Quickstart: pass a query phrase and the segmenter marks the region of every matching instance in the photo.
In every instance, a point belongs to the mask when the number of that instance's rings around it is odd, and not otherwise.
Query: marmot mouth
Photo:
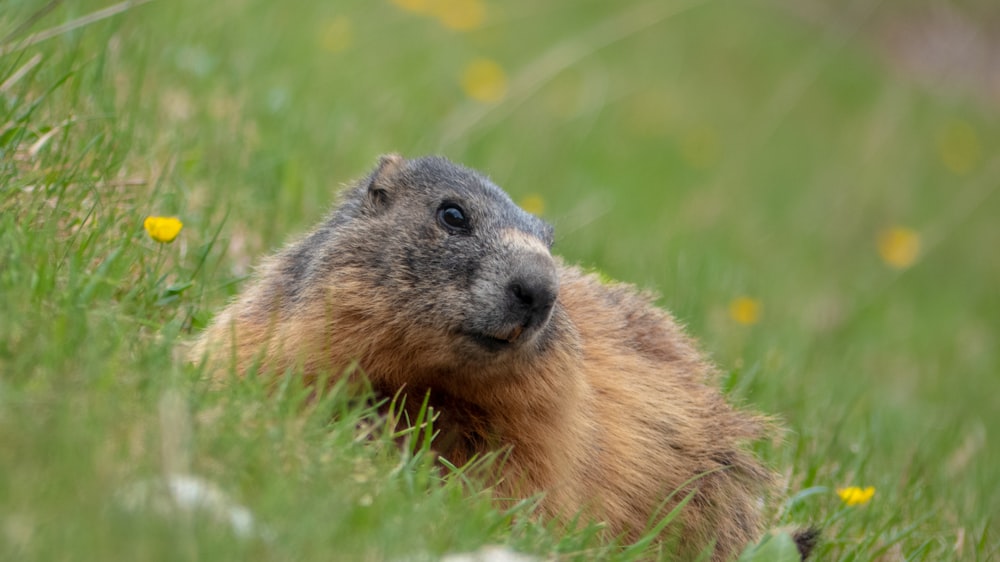
[[[513,346],[513,342],[504,339],[498,338],[484,334],[470,333],[465,334],[473,341],[480,346],[490,351],[500,351]]]
[[[464,334],[477,344],[491,351],[498,351],[512,347],[518,344],[524,328],[520,326],[516,328],[505,338],[479,332],[464,332]]]

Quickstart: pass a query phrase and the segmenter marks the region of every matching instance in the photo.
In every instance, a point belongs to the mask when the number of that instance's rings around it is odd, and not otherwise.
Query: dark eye
[[[438,221],[448,232],[469,231],[469,223],[463,210],[458,205],[451,203],[445,203],[439,209],[437,215]]]

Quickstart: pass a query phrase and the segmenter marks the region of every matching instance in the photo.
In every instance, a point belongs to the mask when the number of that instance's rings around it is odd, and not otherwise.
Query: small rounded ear
[[[371,174],[367,190],[368,198],[370,202],[374,207],[379,208],[386,206],[391,201],[394,189],[394,185],[392,179],[405,164],[405,159],[396,153],[392,153],[381,156],[375,170]]]

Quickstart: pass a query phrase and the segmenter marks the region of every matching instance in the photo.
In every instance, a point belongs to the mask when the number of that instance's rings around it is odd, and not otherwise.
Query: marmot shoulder
[[[746,442],[761,437],[768,425],[766,418],[732,407],[717,388],[714,368],[669,313],[655,306],[650,297],[625,284],[609,284],[552,256],[553,229],[513,203],[506,193],[483,175],[437,156],[408,160],[392,154],[381,158],[375,170],[344,192],[331,214],[314,230],[264,262],[253,281],[204,331],[192,352],[194,360],[216,357],[221,373],[261,365],[274,374],[296,367],[310,381],[320,373],[338,373],[357,361],[376,391],[392,397],[401,389],[419,404],[427,393],[438,414],[436,451],[456,465],[491,450],[507,449],[498,495],[525,497],[544,491],[543,511],[565,521],[579,513],[606,522],[608,535],[638,538],[658,509],[664,514],[691,493],[672,535],[689,554],[711,547],[714,561],[732,559],[762,532],[762,502],[773,485],[774,475],[744,448]]]

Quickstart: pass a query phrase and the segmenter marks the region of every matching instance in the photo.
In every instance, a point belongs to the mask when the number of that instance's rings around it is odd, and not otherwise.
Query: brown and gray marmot
[[[436,156],[411,160],[388,154],[370,175],[345,192],[338,206],[318,228],[265,262],[248,288],[216,318],[192,351],[198,361],[215,351],[241,374],[255,364],[275,373],[297,368],[311,381],[321,372],[342,372],[356,360],[377,392],[391,397],[402,389],[418,405],[427,394],[437,413],[435,451],[458,466],[477,454],[507,448],[497,495],[522,498],[544,491],[544,513],[565,520],[579,513],[606,522],[609,535],[637,539],[669,495],[677,490],[660,515],[694,491],[672,531],[689,556],[711,547],[713,560],[730,560],[762,533],[762,505],[774,478],[741,444],[762,436],[768,421],[730,406],[716,387],[714,370],[672,317],[628,284],[607,284],[551,255],[553,228],[515,205],[504,191],[480,174]]]

